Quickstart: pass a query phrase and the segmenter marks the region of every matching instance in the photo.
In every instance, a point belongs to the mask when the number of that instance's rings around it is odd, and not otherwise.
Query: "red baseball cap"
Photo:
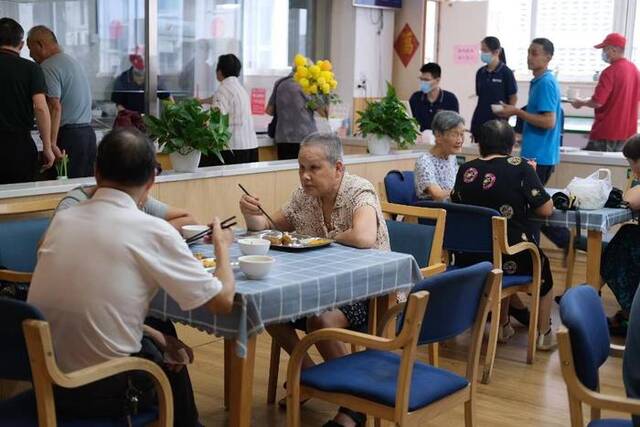
[[[144,60],[141,54],[129,54],[129,59],[134,69],[139,70],[144,70],[145,66],[144,65]]]
[[[624,48],[626,44],[626,38],[622,35],[618,33],[612,33],[607,35],[603,41],[599,44],[598,44],[593,47],[599,49],[607,46],[614,46]]]

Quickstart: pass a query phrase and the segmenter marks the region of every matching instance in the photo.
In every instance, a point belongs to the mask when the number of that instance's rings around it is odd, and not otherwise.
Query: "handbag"
[[[611,173],[609,169],[600,169],[585,178],[575,177],[571,180],[566,189],[568,193],[576,197],[579,209],[591,210],[599,209],[605,206],[612,189],[611,177]]]

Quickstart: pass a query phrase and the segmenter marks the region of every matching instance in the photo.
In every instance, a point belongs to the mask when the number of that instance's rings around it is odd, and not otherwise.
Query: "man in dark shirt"
[[[420,130],[431,129],[431,123],[436,113],[443,110],[447,110],[459,112],[459,104],[456,96],[452,93],[440,88],[441,72],[441,67],[435,63],[427,63],[421,67],[420,86],[420,90],[416,92],[411,96],[409,101],[412,114],[420,124]]]
[[[60,155],[56,145],[52,145],[50,131],[50,117],[45,95],[47,88],[42,70],[38,64],[20,57],[20,52],[24,45],[24,31],[20,24],[9,18],[0,18],[0,67],[2,78],[0,78],[0,147],[2,151],[3,164],[0,170],[0,184],[34,181],[38,167],[38,151],[30,134],[35,116],[43,145],[43,157],[44,169],[52,166],[56,156]]]
[[[116,105],[119,111],[124,109],[140,113],[144,113],[144,93],[145,65],[142,56],[138,53],[129,55],[129,59],[132,65],[129,69],[120,74],[115,81],[112,94],[111,99]],[[158,98],[165,99],[170,97],[170,93],[163,88],[160,82],[158,84]]]

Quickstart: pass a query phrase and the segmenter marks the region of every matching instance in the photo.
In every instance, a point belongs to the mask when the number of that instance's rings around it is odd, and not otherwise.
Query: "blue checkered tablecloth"
[[[581,227],[590,230],[595,230],[604,233],[614,225],[623,223],[633,219],[633,213],[630,209],[612,208],[603,208],[595,210],[580,210],[580,219]],[[576,211],[562,211],[555,208],[553,213],[550,217],[544,218],[535,217],[529,218],[534,222],[542,223],[546,225],[557,226],[572,228],[576,226]],[[561,190],[548,188],[547,192],[551,195]]]
[[[152,302],[149,315],[187,324],[209,333],[237,341],[236,354],[243,358],[246,354],[247,337],[262,331],[265,325],[281,323],[316,314],[353,302],[408,289],[422,277],[419,268],[413,256],[401,253],[356,249],[333,243],[330,247],[295,253],[270,250],[269,255],[275,257],[276,261],[269,275],[263,280],[247,280],[239,270],[235,270],[236,290],[234,308],[229,315],[213,315],[204,306],[186,313],[161,289]],[[212,245],[193,245],[191,251],[213,256]],[[240,256],[239,248],[235,243],[231,248],[231,259]]]

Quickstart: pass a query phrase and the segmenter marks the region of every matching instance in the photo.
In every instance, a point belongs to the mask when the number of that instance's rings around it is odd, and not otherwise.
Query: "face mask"
[[[492,54],[487,52],[481,52],[480,58],[483,63],[487,64],[491,63],[492,59]]]
[[[609,57],[606,51],[604,49],[601,54],[602,61],[603,60],[605,63],[609,63],[610,62]]]
[[[429,93],[432,89],[432,85],[431,82],[421,81],[420,86],[420,88],[421,92],[425,93]]]

